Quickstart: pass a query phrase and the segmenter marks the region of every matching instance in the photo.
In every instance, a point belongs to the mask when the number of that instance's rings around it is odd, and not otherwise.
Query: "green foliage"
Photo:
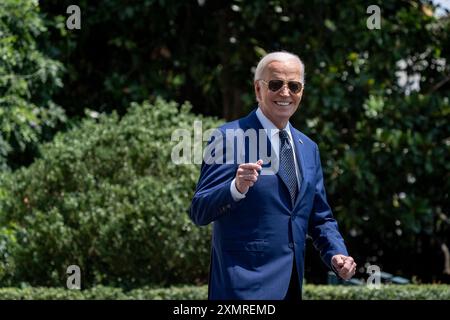
[[[0,233],[4,238],[11,233],[10,239],[18,243],[9,254],[14,261],[13,281],[37,285],[63,285],[67,279],[66,268],[73,264],[80,265],[82,272],[82,286],[87,287],[97,284],[130,287],[152,284],[193,283],[206,281],[209,259],[210,228],[196,228],[190,221],[187,213],[198,176],[198,165],[175,165],[171,160],[172,147],[179,142],[171,141],[172,132],[176,129],[185,129],[192,133],[194,120],[201,120],[204,130],[217,126],[218,122],[209,118],[197,117],[190,113],[188,104],[179,107],[174,103],[157,100],[154,104],[144,103],[140,105],[134,103],[125,117],[119,118],[115,113],[107,115],[86,111],[92,118],[88,118],[77,128],[66,133],[58,134],[52,142],[42,146],[42,156],[29,167],[16,170],[10,179],[3,179],[2,188],[9,191],[0,201],[0,225],[15,226]],[[3,283],[9,279],[0,279]]]
[[[71,290],[60,288],[36,287],[14,288],[0,288],[0,299],[3,300],[116,300],[118,299],[123,300],[205,300],[207,297],[207,286],[174,286],[166,288],[162,288],[144,287],[128,291],[115,287],[97,286],[92,288],[83,290]]]
[[[305,285],[304,298],[307,300],[450,300],[450,285],[383,285],[379,288],[372,288],[365,286],[334,286],[320,285],[316,286],[312,285]]]
[[[376,257],[379,250],[389,248],[391,243],[396,243],[395,249],[411,251],[420,246],[419,241],[432,241],[437,245],[449,242],[450,221],[445,212],[448,202],[450,164],[448,160],[449,143],[448,138],[449,130],[446,118],[450,110],[449,100],[417,94],[413,94],[402,98],[369,97],[364,105],[367,112],[361,110],[360,118],[356,118],[352,134],[347,143],[336,142],[332,149],[325,142],[323,158],[328,159],[325,169],[329,177],[328,185],[335,211],[345,229],[349,231],[363,245],[360,249]],[[376,113],[375,108],[383,108],[382,112]],[[444,268],[442,263],[438,268]]]
[[[14,223],[10,223],[2,219],[2,211],[0,208],[0,279],[2,279],[1,284],[5,286],[14,285],[10,280],[12,279],[15,269],[14,264],[14,260],[11,254],[16,246],[17,242],[16,240],[15,227]],[[11,195],[7,186],[12,184],[12,177],[9,171],[0,172],[0,203],[4,203],[8,200]]]
[[[93,288],[85,290],[70,290],[59,288],[29,287],[25,288],[0,288],[0,299],[5,300],[111,300],[117,299],[126,300],[203,300],[207,299],[207,286],[174,286],[166,288],[151,288],[147,287],[126,291],[118,288],[98,286]],[[450,300],[450,287],[447,285],[408,285],[404,286],[396,285],[385,285],[378,289],[373,289],[363,286],[338,286],[316,285],[304,285],[303,299],[308,300]]]
[[[30,163],[30,159],[24,160],[19,156],[28,149],[28,153],[33,154],[30,150],[34,150],[39,142],[43,140],[58,123],[66,121],[64,111],[52,101],[51,96],[57,88],[62,86],[61,77],[62,64],[49,58],[39,50],[36,41],[40,34],[47,31],[39,14],[38,2],[31,0],[5,0],[0,3],[0,170],[5,170],[11,167],[15,168],[22,162]]]
[[[10,285],[14,284],[10,281],[13,276],[15,268],[14,259],[11,255],[17,243],[16,239],[15,230],[14,226],[9,227],[0,227],[0,279],[3,279],[2,285]]]

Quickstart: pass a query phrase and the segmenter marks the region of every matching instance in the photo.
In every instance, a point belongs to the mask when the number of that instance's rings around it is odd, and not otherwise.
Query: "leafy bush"
[[[0,299],[13,300],[25,299],[30,300],[34,299],[51,300],[65,300],[74,299],[81,300],[86,299],[91,300],[98,299],[103,300],[116,299],[127,300],[125,299],[142,300],[203,300],[207,299],[207,286],[174,286],[166,288],[152,288],[146,287],[127,291],[117,288],[99,286],[86,290],[70,290],[59,288],[30,287],[26,288],[0,288]],[[404,286],[396,285],[384,285],[379,289],[371,289],[365,286],[338,286],[316,285],[305,285],[303,296],[304,300],[450,300],[450,286],[446,285],[408,285]]]
[[[16,244],[16,239],[14,229],[14,224],[8,224],[1,219],[2,215],[2,212],[0,208],[0,279],[2,279],[1,284],[8,286],[13,284],[10,281],[12,276],[14,273],[14,262],[12,258],[11,253]],[[0,203],[6,202],[10,194],[7,186],[12,184],[10,171],[0,172]]]
[[[38,143],[44,139],[49,133],[51,128],[55,128],[58,123],[66,120],[64,110],[51,101],[51,95],[62,85],[61,78],[62,64],[51,59],[38,49],[37,40],[41,34],[47,31],[43,21],[39,14],[38,2],[31,0],[2,0],[0,4],[0,170],[6,170],[10,167],[17,167],[24,162],[29,163],[29,159],[23,153],[28,150],[28,155],[33,155]]]
[[[0,198],[0,224],[11,227],[0,232],[0,241],[7,233],[16,244],[9,248],[9,253],[14,262],[14,271],[0,279],[1,283],[22,283],[40,286],[65,286],[67,266],[75,264],[81,267],[83,288],[101,284],[130,287],[152,284],[195,283],[206,281],[209,259],[210,228],[196,228],[190,221],[187,213],[198,177],[199,168],[195,164],[175,165],[171,160],[172,147],[176,142],[171,142],[172,132],[176,129],[186,129],[192,131],[194,120],[202,120],[203,129],[218,126],[217,121],[192,115],[188,104],[179,107],[174,103],[157,100],[153,106],[148,103],[132,105],[127,115],[120,119],[117,114],[107,115],[88,112],[93,118],[85,120],[79,127],[66,133],[58,134],[52,142],[42,147],[42,156],[29,167],[18,170],[2,183],[3,190],[8,190],[6,195]]]

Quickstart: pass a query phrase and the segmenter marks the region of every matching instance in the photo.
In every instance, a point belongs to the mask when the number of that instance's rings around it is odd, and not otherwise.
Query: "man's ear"
[[[254,81],[254,87],[256,98],[256,99],[259,103],[261,100],[261,85],[260,87],[259,81]]]

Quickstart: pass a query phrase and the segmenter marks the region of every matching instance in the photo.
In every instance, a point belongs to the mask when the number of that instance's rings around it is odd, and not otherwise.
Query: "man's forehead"
[[[294,78],[296,79],[301,77],[301,67],[297,61],[293,60],[287,61],[274,61],[268,64],[264,71],[265,76],[273,77],[278,78],[284,78],[287,74],[290,78]]]
[[[273,73],[286,73],[284,72],[293,73],[300,73],[301,71],[301,67],[299,63],[295,60],[288,60],[284,61],[273,61],[268,64],[265,71],[267,71]]]

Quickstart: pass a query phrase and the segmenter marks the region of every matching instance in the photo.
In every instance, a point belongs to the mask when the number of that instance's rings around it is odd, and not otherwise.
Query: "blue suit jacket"
[[[213,222],[210,273],[208,299],[283,299],[288,289],[293,263],[297,265],[299,286],[302,287],[306,235],[309,234],[324,263],[331,269],[331,257],[336,254],[348,255],[344,242],[327,201],[323,181],[323,176],[317,144],[299,131],[291,127],[291,132],[295,145],[296,158],[301,176],[301,182],[295,204],[292,205],[287,188],[278,175],[260,175],[254,186],[250,188],[244,199],[235,202],[231,196],[230,185],[236,174],[239,164],[202,164],[200,176],[190,210],[190,217],[196,225],[206,225]],[[224,134],[226,129],[263,129],[254,111],[246,117],[223,125],[219,130]]]

